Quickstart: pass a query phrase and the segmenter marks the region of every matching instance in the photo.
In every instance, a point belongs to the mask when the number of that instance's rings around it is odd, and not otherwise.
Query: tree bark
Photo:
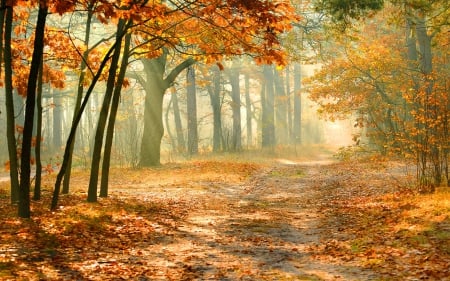
[[[80,110],[84,88],[83,86],[86,74],[86,69],[87,67],[86,62],[88,58],[89,51],[90,31],[93,14],[92,10],[95,2],[91,2],[88,6],[86,25],[85,26],[86,29],[84,41],[84,45],[86,46],[86,50],[83,55],[80,67],[80,75],[78,80],[77,91],[77,95],[75,103],[73,119],[72,120],[72,127],[74,124],[77,112]],[[68,164],[66,172],[64,176],[62,194],[69,194],[70,179],[72,166],[72,160],[75,143],[75,139],[69,148],[69,155]]]
[[[113,95],[112,100],[107,129],[105,141],[103,162],[102,165],[102,173],[100,189],[100,197],[107,197],[108,195],[109,170],[110,166],[111,153],[114,134],[114,129],[121,93],[122,85],[124,81],[127,67],[128,65],[129,54],[131,38],[131,33],[128,33],[125,37],[124,48],[123,53],[122,60],[116,84]]]
[[[249,74],[245,72],[245,79],[244,77],[245,85],[245,96],[246,116],[246,122],[247,142],[247,148],[249,148],[253,146],[253,142],[252,113],[251,102],[250,91],[250,87]]]
[[[302,125],[302,117],[301,90],[301,69],[300,64],[295,64],[294,67],[294,98],[293,129],[293,133],[294,143],[297,144],[301,144],[302,142],[302,135],[301,131]]]
[[[235,67],[231,69],[229,74],[231,86],[232,108],[233,123],[232,140],[231,149],[234,151],[240,151],[242,148],[241,137],[242,133],[241,124],[241,114],[240,109],[241,109],[240,86],[240,82],[239,75],[240,77],[239,68]]]
[[[96,84],[100,78],[102,72],[110,58],[111,54],[115,49],[117,43],[116,41],[110,49],[109,49],[101,63],[98,70],[91,83],[88,89],[81,105],[80,110],[76,114],[75,121],[70,130],[66,145],[60,170],[56,178],[51,205],[51,210],[55,210],[57,206],[58,202],[61,185],[63,178],[67,169],[70,151],[70,147],[75,139],[75,135],[77,127],[80,122],[82,115]],[[120,39],[124,36],[125,32],[121,34]]]
[[[191,66],[187,68],[186,78],[187,84],[187,116],[188,120],[187,124],[188,134],[188,151],[189,155],[194,155],[198,154],[198,139],[197,116],[196,91],[195,69]]]
[[[39,4],[38,16],[36,25],[32,59],[30,69],[27,88],[27,98],[25,112],[25,118],[22,143],[21,166],[21,172],[19,190],[19,196],[18,215],[22,218],[30,218],[30,175],[31,171],[30,166],[31,150],[34,116],[36,93],[36,89],[40,64],[43,56],[44,42],[44,36],[47,13],[48,8],[45,1],[41,1]]]
[[[38,85],[36,101],[36,112],[37,110],[36,119],[36,132],[35,151],[36,171],[34,192],[33,195],[33,200],[40,200],[41,196],[41,178],[42,174],[41,151],[42,126],[42,103],[43,81],[43,61],[41,61],[38,79]]]
[[[195,63],[194,59],[190,58],[177,65],[164,79],[164,74],[166,66],[167,52],[165,51],[159,58],[151,59],[142,59],[146,76],[146,80],[140,76],[137,76],[138,81],[140,82],[146,92],[144,109],[144,126],[141,147],[139,166],[144,167],[160,166],[160,153],[161,141],[164,133],[163,120],[163,99],[165,92],[172,84],[181,71]]]
[[[186,144],[184,136],[182,124],[178,98],[178,94],[175,89],[172,93],[173,112],[174,116],[177,144],[177,151],[183,153],[186,149]]]
[[[120,36],[124,31],[125,23],[125,19],[120,19],[117,28],[116,43],[109,70],[105,94],[98,120],[94,143],[94,148],[92,158],[87,200],[89,202],[97,202],[97,188],[102,150],[104,134],[112,97],[114,89],[116,77],[116,73],[120,56],[122,43],[122,37]]]
[[[287,115],[287,97],[284,86],[284,82],[282,77],[279,71],[274,68],[274,80],[276,92],[276,101],[275,105],[276,111],[276,117],[277,139],[278,139],[277,143],[284,144],[288,144],[288,138]]]
[[[265,86],[264,97],[261,98],[262,104],[262,148],[274,148],[275,144],[275,127],[274,104],[274,86],[273,71],[272,66],[265,65],[263,69],[265,82]]]
[[[12,69],[12,60],[11,39],[13,16],[13,6],[6,6],[5,10],[5,14],[4,57],[5,79],[5,96],[6,118],[6,131],[9,157],[10,169],[9,171],[10,175],[11,203],[16,203],[19,199],[19,184],[18,163],[15,132],[15,120],[14,103],[12,77],[13,74]]]
[[[221,108],[220,88],[221,84],[221,75],[219,67],[214,67],[212,70],[213,74],[212,79],[212,85],[214,86],[208,85],[207,87],[208,93],[210,97],[210,103],[212,107],[213,115],[213,152],[218,152],[221,150],[222,136]]]

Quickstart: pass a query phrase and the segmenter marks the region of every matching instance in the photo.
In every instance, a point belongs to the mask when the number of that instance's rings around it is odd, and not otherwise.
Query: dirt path
[[[313,162],[297,162],[281,159],[270,164],[261,164],[212,161],[167,165],[160,169],[112,170],[109,199],[100,199],[99,204],[85,203],[86,172],[74,173],[72,195],[61,196],[60,210],[53,213],[48,211],[49,190],[45,191],[43,201],[33,203],[33,220],[14,219],[15,209],[4,203],[0,213],[4,221],[0,228],[0,280],[230,280],[385,280],[370,269],[370,264],[381,261],[376,257],[366,257],[363,249],[351,249],[352,222],[343,213],[335,212],[333,201],[347,205],[348,199],[374,196],[389,187],[385,180],[389,175],[386,170],[358,168],[353,165],[336,164],[324,156]],[[52,186],[53,179],[49,175],[47,185]],[[370,187],[364,182],[370,178]]]
[[[171,279],[176,280],[367,280],[376,279],[374,273],[350,264],[334,264],[314,258],[314,251],[330,229],[323,226],[324,217],[320,210],[322,194],[318,188],[331,179],[318,175],[323,172],[329,160],[321,160],[316,162],[298,163],[285,161],[260,171],[251,178],[241,184],[228,184],[224,182],[204,182],[204,190],[183,190],[163,192],[165,198],[177,200],[180,196],[186,200],[189,210],[183,221],[178,221],[163,243],[148,245],[141,252],[136,259],[142,262],[151,260],[154,277],[161,280]],[[154,198],[162,195],[159,191],[148,195]]]

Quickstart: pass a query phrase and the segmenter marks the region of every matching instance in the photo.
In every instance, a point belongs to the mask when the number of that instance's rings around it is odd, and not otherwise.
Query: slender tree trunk
[[[171,98],[168,105],[167,106],[164,116],[165,126],[167,128],[167,132],[169,136],[170,140],[170,144],[172,147],[172,151],[175,152],[177,151],[177,142],[173,133],[170,126],[169,113],[171,109],[173,102],[173,95],[171,95]]]
[[[110,49],[109,49],[101,63],[98,70],[93,79],[88,89],[81,105],[80,110],[76,114],[75,122],[74,123],[70,130],[66,145],[60,170],[56,178],[51,205],[51,210],[55,210],[57,206],[58,202],[61,185],[62,181],[67,169],[70,151],[70,146],[74,142],[76,130],[80,122],[82,115],[96,84],[100,78],[102,72],[110,58],[111,54],[115,49],[117,43],[116,41]],[[120,40],[124,36],[125,32],[120,35]]]
[[[213,113],[213,152],[218,152],[221,150],[222,136],[221,108],[220,88],[221,84],[221,76],[219,67],[214,67],[212,71],[213,71],[212,82],[212,88],[209,84],[207,87],[208,93],[210,97],[210,102],[212,107]]]
[[[93,150],[91,166],[87,200],[89,202],[97,202],[97,188],[100,166],[102,148],[105,129],[114,89],[116,77],[116,73],[121,52],[122,38],[120,35],[124,30],[125,24],[125,19],[120,19],[118,23],[115,49],[111,61],[104,98],[98,120],[94,143],[94,150]]]
[[[287,122],[288,138],[290,143],[292,143],[292,118],[292,114],[291,95],[290,74],[290,70],[288,65],[286,68],[286,79],[285,83],[286,87],[286,102],[287,110],[286,108],[287,114]]]
[[[261,99],[262,103],[262,139],[262,148],[274,148],[275,144],[275,127],[274,104],[274,86],[273,71],[272,66],[265,65],[263,70],[264,72],[265,85],[264,98]]]
[[[274,80],[276,92],[276,101],[275,105],[276,111],[276,120],[277,136],[278,140],[277,143],[284,144],[288,144],[288,138],[287,115],[287,96],[285,92],[283,77],[281,76],[279,71],[274,68]]]
[[[232,147],[231,147],[233,151],[240,151],[242,148],[241,137],[242,133],[241,124],[241,109],[240,86],[240,80],[239,78],[240,74],[238,68],[232,68],[229,74],[231,86],[232,108],[233,123],[232,142]]]
[[[19,198],[18,213],[19,217],[26,218],[30,218],[30,175],[31,171],[30,166],[31,150],[34,116],[36,93],[37,79],[38,81],[39,66],[41,63],[43,55],[44,43],[44,36],[47,13],[46,1],[41,1],[39,5],[38,16],[36,27],[32,58],[27,88],[27,97],[25,113],[26,118],[25,118],[22,143],[21,166],[21,172],[19,190]]]
[[[249,75],[247,72],[244,79],[245,83],[245,94],[246,114],[246,121],[247,141],[247,148],[253,147],[252,146],[253,138],[252,117],[251,99],[250,94],[250,88]]]
[[[198,154],[198,139],[197,116],[196,91],[195,69],[191,66],[187,68],[186,80],[187,82],[187,109],[188,127],[187,125],[188,131],[188,151],[189,155],[194,155]]]
[[[53,151],[58,151],[61,149],[62,143],[62,118],[63,108],[62,103],[61,92],[58,90],[53,89],[53,123],[52,127],[53,135]]]
[[[37,112],[36,117],[36,135],[35,150],[36,170],[35,185],[34,189],[33,200],[40,200],[41,196],[41,178],[42,174],[41,151],[42,126],[42,103],[43,81],[43,61],[41,61],[38,80],[38,85],[36,101],[36,108]]]
[[[111,152],[114,134],[114,127],[116,119],[120,98],[122,86],[125,78],[126,71],[128,64],[129,53],[130,47],[131,37],[131,33],[128,33],[125,37],[124,47],[122,60],[117,80],[117,83],[114,90],[109,117],[108,125],[106,134],[105,143],[104,154],[102,166],[102,173],[100,191],[100,197],[107,197],[108,193],[109,172],[110,164]]]
[[[86,29],[84,41],[84,45],[86,46],[86,50],[83,54],[83,56],[80,67],[80,75],[78,80],[77,91],[77,95],[75,103],[74,113],[72,121],[72,126],[74,125],[75,119],[77,113],[80,109],[83,93],[84,88],[83,86],[85,78],[86,72],[86,66],[87,68],[86,62],[88,58],[89,51],[90,31],[93,14],[92,10],[94,2],[89,2],[93,4],[89,4],[87,18],[85,28]],[[68,162],[67,170],[64,176],[62,193],[65,194],[69,193],[70,180],[72,165],[72,160],[75,143],[75,140],[69,148],[70,152]]]
[[[13,6],[7,6],[5,10],[5,32],[4,39],[5,43],[4,50],[5,85],[5,96],[6,118],[6,134],[8,146],[10,169],[11,199],[11,203],[16,203],[19,199],[19,183],[18,164],[16,143],[15,130],[15,121],[13,89],[12,78],[13,73],[12,70],[12,60],[11,39],[13,16]]]
[[[302,117],[301,90],[301,71],[300,64],[295,64],[294,67],[294,100],[293,127],[293,131],[294,143],[297,144],[301,144],[302,142],[302,136],[301,132],[302,124]]]
[[[179,107],[178,94],[175,89],[174,89],[172,93],[172,97],[173,109],[176,132],[177,146],[177,151],[182,153],[183,152],[184,152],[186,148],[186,144],[184,136],[182,124],[180,111]]]

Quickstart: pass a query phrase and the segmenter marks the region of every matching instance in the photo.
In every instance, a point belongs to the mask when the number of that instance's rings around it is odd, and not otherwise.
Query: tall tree
[[[121,95],[121,91],[124,84],[125,76],[128,65],[129,56],[130,52],[131,38],[131,33],[127,33],[124,40],[124,45],[122,59],[119,72],[117,77],[117,81],[114,90],[112,98],[107,129],[105,139],[105,143],[103,156],[102,169],[102,173],[100,189],[100,197],[107,197],[108,193],[108,188],[109,176],[111,153],[113,141],[115,123]]]
[[[178,75],[185,69],[196,62],[192,57],[185,60],[172,69],[168,75],[164,77],[167,61],[168,52],[166,49],[161,56],[151,59],[141,59],[144,67],[145,78],[139,75],[137,77],[145,91],[144,124],[143,135],[141,145],[141,152],[140,167],[146,167],[160,165],[160,146],[164,131],[162,109],[163,111],[163,98],[166,91],[173,83]]]
[[[4,56],[5,82],[5,96],[6,118],[7,126],[6,130],[9,156],[9,166],[11,190],[11,203],[16,203],[19,199],[19,183],[18,164],[16,142],[15,131],[16,131],[14,118],[15,118],[14,108],[13,85],[12,53],[11,46],[11,37],[13,21],[13,5],[9,5],[5,6],[4,51],[3,50]],[[2,1],[2,7],[6,4]]]
[[[26,218],[30,218],[30,181],[31,171],[30,166],[33,128],[36,93],[36,89],[40,64],[42,60],[44,47],[44,36],[48,7],[46,1],[40,1],[39,4],[38,14],[35,32],[33,51],[27,88],[27,99],[25,113],[26,119],[25,117],[21,154],[21,170],[19,190],[19,198],[18,213],[19,217]]]
[[[198,144],[197,111],[196,86],[195,70],[192,66],[188,66],[186,74],[186,79],[187,87],[186,85],[187,93],[187,115],[188,123],[187,121],[188,137],[188,151],[189,155],[194,155],[198,154]]]
[[[274,84],[276,92],[275,101],[276,122],[277,134],[277,139],[278,139],[277,143],[284,144],[288,144],[288,133],[287,110],[287,103],[288,97],[285,91],[284,84],[284,80],[280,72],[282,72],[274,67]]]
[[[302,136],[301,132],[302,126],[302,115],[301,92],[301,80],[302,78],[301,73],[301,69],[300,64],[296,63],[294,66],[294,101],[293,124],[293,135],[294,143],[299,145],[302,141]]]
[[[264,65],[263,69],[264,77],[264,89],[263,94],[261,98],[262,110],[262,148],[274,148],[275,144],[275,123],[274,100],[274,86],[273,67],[269,65]]]
[[[231,101],[233,125],[231,149],[234,151],[240,151],[242,148],[241,137],[242,139],[241,118],[241,106],[240,83],[240,69],[234,64],[228,73],[230,78],[231,90],[231,96],[232,100]]]
[[[222,111],[221,92],[221,72],[219,66],[212,66],[210,72],[212,72],[212,76],[204,77],[212,82],[207,85],[207,89],[213,113],[213,152],[219,152],[223,146],[221,146],[222,140],[222,114],[221,109]]]
[[[88,191],[87,202],[97,202],[97,191],[98,179],[100,172],[100,164],[104,138],[105,129],[107,122],[108,115],[115,86],[117,69],[121,52],[122,42],[122,37],[126,30],[126,26],[127,24],[125,19],[120,19],[117,25],[116,38],[116,42],[109,69],[108,76],[104,98],[99,116],[95,135],[94,146],[91,165],[91,170]]]
[[[180,111],[178,98],[178,94],[175,88],[173,86],[172,97],[173,110],[175,125],[176,130],[177,150],[179,152],[184,152],[186,149],[185,136],[184,138],[183,128],[182,124]]]
[[[84,86],[86,75],[86,71],[89,52],[89,48],[91,32],[91,28],[92,20],[94,15],[94,11],[95,1],[90,1],[87,5],[87,14],[85,27],[84,44],[86,49],[83,53],[81,62],[80,67],[80,74],[78,78],[77,91],[73,117],[72,126],[74,125],[76,114],[80,109],[81,104],[84,91]],[[68,163],[66,173],[64,176],[62,193],[67,194],[69,191],[71,171],[72,169],[72,160],[75,143],[74,141],[70,147]]]
[[[41,150],[42,128],[42,118],[43,109],[42,105],[43,85],[43,63],[41,60],[38,78],[37,92],[36,99],[36,134],[34,143],[35,149],[35,156],[36,170],[34,191],[33,196],[33,200],[40,200],[41,196],[41,187],[42,169]]]
[[[247,148],[250,148],[253,144],[253,138],[252,117],[252,104],[250,94],[250,79],[249,74],[247,71],[244,75],[245,93],[245,97],[246,117],[246,122],[247,142]]]

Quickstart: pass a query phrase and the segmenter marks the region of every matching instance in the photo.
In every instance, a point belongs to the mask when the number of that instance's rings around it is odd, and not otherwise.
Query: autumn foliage
[[[406,19],[397,25],[391,23],[402,15],[397,6],[388,6],[384,12],[369,20],[360,28],[349,30],[347,35],[340,37],[330,51],[322,69],[309,80],[310,86],[311,98],[320,104],[320,110],[327,118],[336,119],[351,117],[355,122],[355,127],[365,128],[353,138],[356,142],[369,144],[371,148],[386,154],[399,156],[415,162],[418,168],[418,185],[428,191],[442,183],[447,184],[449,175],[448,169],[450,140],[448,131],[450,102],[448,88],[449,78],[448,63],[448,25],[434,29],[429,21],[428,34],[435,32],[431,35],[420,34],[420,29],[427,28],[425,24],[419,28],[419,23],[406,29],[408,41],[406,43],[404,23],[411,15],[403,15]],[[425,19],[418,17],[411,20],[419,22]],[[424,41],[430,44],[429,49],[424,45]],[[433,56],[425,55],[425,51],[429,52]],[[421,41],[417,42],[418,36],[422,36]]]

